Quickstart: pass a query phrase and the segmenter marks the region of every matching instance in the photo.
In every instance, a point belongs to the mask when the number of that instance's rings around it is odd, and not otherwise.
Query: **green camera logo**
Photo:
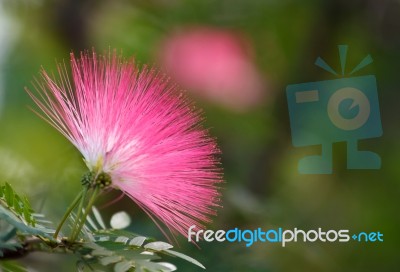
[[[304,157],[299,162],[298,169],[301,174],[332,174],[332,143],[347,141],[347,169],[381,169],[381,160],[379,155],[370,151],[358,151],[358,140],[380,137],[382,133],[382,129],[376,80],[375,75],[369,75],[354,77],[345,77],[345,68],[347,49],[347,45],[339,45],[339,53],[342,71],[341,78],[330,80],[289,85],[286,90],[289,111],[292,140],[293,145],[297,147],[316,145],[322,145],[322,154]],[[372,57],[368,55],[348,74],[350,76],[372,62]],[[317,58],[316,65],[335,75],[340,76],[323,59]]]

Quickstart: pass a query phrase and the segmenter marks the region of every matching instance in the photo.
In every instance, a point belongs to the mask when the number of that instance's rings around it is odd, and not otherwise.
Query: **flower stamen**
[[[108,173],[102,172],[96,175],[96,173],[92,171],[85,173],[82,177],[81,182],[83,186],[87,186],[89,188],[93,188],[98,186],[99,188],[103,189],[111,185],[112,181],[111,177]]]

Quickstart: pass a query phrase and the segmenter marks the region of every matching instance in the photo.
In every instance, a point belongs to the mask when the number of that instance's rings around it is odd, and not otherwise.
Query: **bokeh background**
[[[399,271],[400,220],[398,211],[400,202],[400,123],[400,94],[398,89],[400,65],[400,1],[396,0],[306,0],[302,1],[288,0],[132,0],[113,1],[99,0],[0,0],[0,180],[9,182],[18,190],[27,194],[35,207],[57,222],[81,185],[79,181],[85,169],[81,156],[63,137],[29,110],[33,104],[24,91],[42,66],[50,71],[56,71],[56,61],[69,60],[69,53],[94,48],[99,52],[115,48],[128,57],[134,55],[139,63],[148,63],[162,69],[188,93],[204,111],[207,126],[219,142],[226,181],[223,187],[223,206],[209,229],[254,228],[348,229],[352,232],[379,231],[384,234],[384,243],[292,243],[283,248],[279,244],[257,243],[248,248],[242,243],[200,243],[201,250],[179,237],[179,250],[199,260],[211,271]],[[334,173],[330,175],[299,175],[296,162],[305,155],[320,152],[319,147],[294,148],[291,143],[285,88],[289,84],[336,78],[313,64],[319,55],[335,69],[340,68],[337,44],[349,44],[348,67],[353,67],[368,53],[375,61],[356,75],[374,74],[377,78],[383,129],[383,137],[361,141],[361,147],[379,153],[382,159],[382,168],[378,170],[346,170],[346,143],[334,144]],[[106,204],[120,195],[118,191],[106,196],[98,205],[106,218],[121,210],[127,211],[133,218],[131,229],[144,235],[165,239],[150,219],[129,200],[124,199],[110,206]],[[75,271],[75,261],[71,257],[33,254],[22,260],[34,271]],[[189,263],[170,259],[182,271],[202,271]]]

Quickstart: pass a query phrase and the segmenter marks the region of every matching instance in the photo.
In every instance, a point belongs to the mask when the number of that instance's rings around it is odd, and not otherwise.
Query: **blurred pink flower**
[[[235,110],[245,110],[255,105],[259,104],[263,97],[263,82],[245,47],[242,39],[230,32],[208,28],[194,28],[171,36],[162,45],[160,57],[165,69],[177,80],[179,84],[201,96]]]
[[[208,222],[214,211],[213,207],[218,205],[219,194],[216,185],[221,179],[221,173],[215,155],[218,151],[215,142],[200,125],[201,118],[188,101],[181,95],[177,96],[175,87],[168,84],[166,78],[154,70],[145,67],[139,71],[132,60],[127,61],[116,55],[115,51],[107,56],[99,56],[82,53],[78,60],[71,53],[72,83],[68,78],[68,73],[63,65],[58,65],[59,80],[52,79],[43,69],[41,72],[42,82],[38,81],[37,94],[28,93],[43,112],[45,119],[68,139],[82,154],[89,169],[97,174],[104,172],[110,175],[113,187],[121,190],[140,206],[153,219],[152,215],[164,222],[171,231],[177,231],[186,236],[188,227],[194,225],[203,228],[202,222]]]

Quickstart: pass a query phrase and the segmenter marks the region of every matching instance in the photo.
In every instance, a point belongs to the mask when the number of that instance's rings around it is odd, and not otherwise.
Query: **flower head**
[[[41,72],[42,79],[35,84],[37,93],[28,92],[43,113],[41,116],[69,140],[82,154],[89,170],[106,186],[111,182],[111,186],[122,191],[146,211],[149,216],[159,219],[172,231],[176,231],[186,236],[188,227],[192,225],[203,227],[203,222],[208,222],[218,204],[219,194],[216,184],[222,179],[215,155],[218,151],[215,142],[200,125],[201,117],[182,94],[177,95],[175,86],[169,84],[166,78],[153,69],[145,67],[139,71],[133,60],[125,60],[114,52],[104,56],[99,56],[86,52],[78,59],[71,53],[71,68],[72,80],[70,80],[65,65],[58,65],[59,79],[52,78],[43,68]]]
[[[161,62],[170,75],[180,84],[200,97],[204,98],[233,110],[238,111],[245,111],[253,108],[258,105],[263,101],[266,94],[263,80],[249,53],[250,42],[235,33],[228,31],[205,27],[192,27],[171,35],[162,43],[160,50],[160,58]]]

